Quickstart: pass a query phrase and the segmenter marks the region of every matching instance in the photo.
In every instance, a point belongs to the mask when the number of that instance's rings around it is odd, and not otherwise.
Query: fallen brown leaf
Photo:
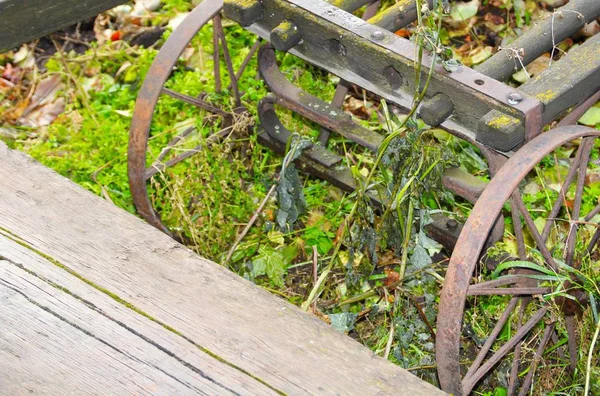
[[[400,274],[396,271],[390,268],[386,268],[385,267],[384,272],[386,276],[383,283],[385,287],[390,287],[393,285],[398,283],[400,279]]]
[[[59,90],[63,89],[60,76],[61,75],[55,74],[44,79],[37,85],[29,103],[17,121],[17,123],[24,126],[35,127],[45,126],[51,124],[56,118],[60,114],[65,110],[65,100],[61,97],[57,98]]]
[[[349,96],[344,103],[343,109],[350,112],[357,117],[363,119],[370,119],[371,115],[374,110],[370,102],[366,102],[362,100]]]

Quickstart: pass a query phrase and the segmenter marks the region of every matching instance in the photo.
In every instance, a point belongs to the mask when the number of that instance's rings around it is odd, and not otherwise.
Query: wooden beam
[[[63,28],[89,18],[123,3],[128,0],[0,0],[0,52],[12,49],[23,43],[39,38]]]
[[[518,89],[535,98],[544,104],[544,109],[542,115],[542,125],[548,124],[569,110],[578,106],[600,90],[600,35],[596,34],[580,45],[571,49],[568,53],[545,70],[522,84]],[[600,10],[600,1],[598,5]]]
[[[273,393],[269,388],[221,362],[199,351],[190,343],[140,315],[136,315],[103,293],[62,271],[52,271],[53,264],[10,239],[0,236],[0,249],[12,259],[0,258],[0,386],[3,394],[19,395],[27,393],[62,394],[108,394],[123,395],[161,393],[173,395],[194,394],[208,394],[229,395],[247,393],[264,395]]]
[[[404,370],[376,356],[365,347],[322,322],[214,263],[204,259],[137,218],[65,179],[19,152],[10,150],[0,142],[0,283],[0,324],[11,323],[7,335],[0,336],[0,359],[21,370],[18,375],[0,365],[0,387],[13,390],[26,382],[33,391],[44,391],[58,373],[76,371],[65,384],[64,393],[97,392],[105,374],[107,383],[122,377],[109,367],[102,370],[86,371],[90,367],[101,368],[112,363],[100,355],[96,364],[92,361],[95,354],[113,356],[116,348],[128,356],[118,357],[123,365],[132,364],[133,371],[141,371],[133,361],[148,362],[143,373],[151,378],[139,384],[154,384],[153,393],[177,394],[181,382],[210,393],[273,394],[386,394],[436,395],[443,393]],[[136,393],[138,381],[134,378],[112,393]],[[24,334],[16,352],[5,346],[15,345],[14,334]],[[14,316],[23,311],[23,324]],[[95,377],[85,383],[85,374]],[[66,339],[55,338],[59,331]]]

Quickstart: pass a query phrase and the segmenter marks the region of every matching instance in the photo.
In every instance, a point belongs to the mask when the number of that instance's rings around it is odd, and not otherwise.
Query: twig
[[[390,323],[390,330],[388,335],[388,339],[386,345],[385,351],[383,357],[384,359],[388,360],[393,340],[394,330],[394,324],[393,317]]]
[[[385,349],[383,357],[386,360],[388,360],[392,345],[394,336],[394,322],[395,310],[393,305],[391,312],[390,319],[390,329],[388,335],[388,340],[387,340]],[[394,299],[396,302],[398,295],[398,291],[395,291]],[[384,289],[385,296],[386,300],[388,300],[389,301],[386,289]]]
[[[313,254],[313,280],[315,284],[318,280],[318,253],[317,249],[315,245],[312,246]],[[313,302],[313,310],[316,309],[316,298]]]
[[[437,367],[437,365],[423,365],[425,366],[420,366],[408,368],[406,370],[408,371],[412,371],[430,369],[436,369]]]
[[[105,199],[106,200],[113,204],[115,204],[114,203],[110,197],[104,186],[97,179],[97,175],[109,165],[116,160],[116,158],[106,163],[94,171],[91,175],[91,179],[100,186],[102,194]]]
[[[590,388],[591,366],[592,360],[594,353],[595,345],[598,339],[600,332],[600,320],[598,320],[596,326],[593,338],[589,349],[587,361],[586,374],[585,386],[584,395],[589,395]]]
[[[261,285],[260,287],[269,292],[280,295],[280,296],[286,298],[284,299],[288,300],[291,298],[288,295],[278,290],[267,287],[268,286]]]
[[[517,69],[520,64],[520,69],[523,70],[527,78],[527,79],[531,79],[531,77],[528,72],[523,62],[523,58],[524,50],[523,48],[517,48],[505,47],[499,46],[499,50],[506,50],[511,52],[513,57],[512,58],[513,60],[518,60],[519,65],[516,64],[517,62],[515,61],[515,66]]]
[[[232,246],[229,251],[225,260],[222,264],[227,265],[238,246],[254,224],[263,210],[266,204],[271,196],[274,192],[277,186],[277,183],[273,184],[263,200],[249,221]]]
[[[313,263],[311,258],[311,260],[298,263],[291,265],[288,268],[287,266],[288,270],[311,264]],[[323,257],[322,260],[326,260],[330,258],[328,255],[327,257]]]
[[[330,263],[322,273],[313,287],[306,301],[302,304],[301,308],[305,311],[308,311],[309,307],[311,306],[313,301],[316,301],[317,296],[320,291],[321,286],[327,278],[333,267],[334,260],[333,257]],[[333,253],[337,255],[339,248]],[[339,246],[342,244],[338,245]]]
[[[373,288],[372,289],[353,297],[347,299],[338,303],[336,307],[339,307],[361,301],[371,297],[377,295],[377,289]]]
[[[433,327],[427,318],[420,305],[414,296],[410,293],[406,293],[412,301],[416,308],[421,319],[427,326],[430,332],[433,339],[434,340],[436,339],[436,335],[435,331]]]
[[[284,171],[289,165],[294,157],[295,151],[299,148],[295,145],[292,145],[291,149],[289,149],[286,155],[283,160],[282,167],[280,174],[275,178],[275,183],[273,184],[263,200],[240,235],[236,239],[236,240],[230,249],[226,258],[222,265],[227,265],[238,246],[254,224],[263,210],[265,206],[269,199],[275,191],[279,182],[281,178],[281,175]],[[293,139],[292,138],[297,135],[295,134],[289,139]]]
[[[402,249],[401,263],[400,267],[399,278],[400,282],[403,282],[405,277],[406,269],[408,258],[408,249],[411,238],[412,232],[412,223],[414,212],[414,208],[413,201],[409,199],[408,215],[406,223],[406,227]]]
[[[64,54],[63,47],[59,46],[55,39],[51,37],[52,42],[60,56],[61,63],[65,69],[66,73],[72,81],[76,88],[79,92],[81,96],[84,105],[88,111],[97,128],[100,128],[100,125],[95,117],[90,105],[87,94],[86,92],[73,74],[69,66],[66,61],[66,55]]]
[[[557,44],[555,41],[554,23],[556,14],[562,14],[562,12],[571,12],[577,15],[577,18],[581,20],[581,21],[585,23],[585,18],[583,14],[575,10],[555,10],[552,15],[551,26],[551,31],[552,43],[553,47],[550,55],[549,64],[548,66],[551,66],[555,52],[557,49],[562,52],[565,53],[565,51],[562,51],[559,47],[558,49]]]
[[[316,283],[318,279],[318,253],[317,249],[315,245],[312,246],[313,254],[313,258],[312,262],[313,266],[313,279],[314,283]]]

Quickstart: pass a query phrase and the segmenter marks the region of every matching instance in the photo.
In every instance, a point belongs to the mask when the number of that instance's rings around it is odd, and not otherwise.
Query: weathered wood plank
[[[54,266],[50,271],[63,271],[86,280],[100,290],[108,291],[117,302],[166,326],[182,339],[244,373],[259,379],[281,393],[300,394],[394,394],[433,395],[442,393],[404,370],[374,355],[360,344],[338,333],[317,319],[308,315],[221,267],[200,257],[140,220],[68,181],[24,155],[0,145],[0,231],[5,238],[18,240],[31,251],[46,255]],[[6,255],[4,245],[0,245],[0,255]]]
[[[75,394],[141,394],[152,393],[175,394],[223,394],[272,395],[276,393],[257,381],[208,355],[180,337],[142,315],[136,314],[112,298],[57,267],[36,253],[0,235],[0,319],[0,388],[2,394],[38,393],[62,394],[66,388]]]
[[[569,50],[568,54],[545,70],[524,83],[517,89],[535,98],[544,104],[544,110],[542,116],[542,125],[549,123],[569,110],[578,106],[600,90],[600,75],[598,71],[600,67],[600,35],[596,34],[581,45]],[[600,0],[596,5],[600,11]]]
[[[38,38],[98,14],[123,3],[128,0],[0,0],[0,52],[11,49],[21,44]]]

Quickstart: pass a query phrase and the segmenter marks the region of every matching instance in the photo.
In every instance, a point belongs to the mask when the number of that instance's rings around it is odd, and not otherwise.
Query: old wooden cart
[[[501,239],[504,232],[504,215],[512,220],[520,260],[529,260],[533,250],[539,253],[537,262],[556,272],[569,265],[576,269],[583,259],[597,258],[600,228],[596,228],[600,204],[587,213],[581,213],[587,171],[598,168],[598,138],[600,131],[575,125],[579,117],[600,98],[600,34],[594,36],[517,89],[502,81],[600,16],[599,0],[572,0],[475,69],[460,66],[449,72],[436,63],[436,50],[422,57],[422,81],[434,67],[425,101],[418,107],[418,114],[427,124],[443,129],[477,147],[486,156],[493,179],[485,185],[459,169],[449,169],[444,176],[445,187],[476,205],[464,226],[457,226],[443,217],[437,219],[432,230],[447,246],[454,246],[441,295],[436,338],[438,374],[443,389],[457,395],[470,393],[480,380],[498,368],[500,362],[510,357],[509,392],[524,394],[531,388],[534,371],[545,350],[557,342],[557,322],[565,325],[569,348],[550,348],[565,357],[568,353],[572,369],[577,361],[576,313],[586,305],[586,295],[568,281],[563,284],[569,298],[536,298],[550,293],[540,273],[517,270],[498,280],[480,281],[475,275],[485,246]],[[330,131],[376,152],[385,137],[359,125],[339,108],[352,84],[360,87],[406,110],[414,110],[416,44],[392,33],[416,20],[419,12],[426,12],[442,1],[399,0],[395,5],[378,12],[379,3],[368,0],[204,0],[171,35],[154,62],[139,95],[131,131],[129,154],[130,185],[138,211],[149,223],[170,234],[148,198],[147,181],[158,172],[191,156],[194,150],[165,159],[171,147],[167,146],[157,161],[147,167],[147,149],[154,109],[160,96],[167,95],[197,106],[205,114],[222,119],[225,134],[234,114],[242,111],[237,81],[252,56],[257,53],[260,73],[272,93],[260,103],[258,111],[261,123],[260,141],[282,153],[290,134],[274,112],[274,105],[285,107],[326,128],[318,140],[299,160],[303,169],[349,191],[356,187],[353,177],[339,155],[326,149]],[[164,86],[181,53],[199,30],[209,25],[213,32],[216,90],[221,90],[220,61],[226,64],[237,109],[229,111],[201,99],[171,91]],[[521,195],[522,182],[538,163],[566,145],[574,148],[565,160],[568,169],[543,227],[538,228]],[[327,103],[291,84],[279,70],[274,51],[287,51],[341,78],[333,103]],[[474,357],[461,353],[462,318],[472,308],[472,299],[511,295],[505,301],[495,326]],[[223,14],[270,43],[261,46],[259,38],[237,72],[233,67],[221,19]],[[498,336],[506,321],[518,321],[517,330],[506,339]],[[528,368],[522,367],[521,348],[526,344],[535,351]],[[568,237],[560,242],[550,235],[560,227],[569,227]],[[579,231],[588,226],[596,227],[591,238],[581,239]],[[366,5],[364,20],[351,13]],[[551,123],[553,130],[542,133],[543,128]],[[520,377],[516,375],[524,369],[528,374]]]
[[[404,370],[373,355],[369,350],[282,300],[264,291],[214,263],[204,259],[142,221],[76,185],[22,153],[11,150],[0,141],[0,393],[15,395],[29,393],[68,394],[271,395],[296,394],[392,394],[399,390],[416,395],[436,395],[442,392]],[[121,0],[79,1],[75,0],[0,0],[0,52],[125,2]]]

